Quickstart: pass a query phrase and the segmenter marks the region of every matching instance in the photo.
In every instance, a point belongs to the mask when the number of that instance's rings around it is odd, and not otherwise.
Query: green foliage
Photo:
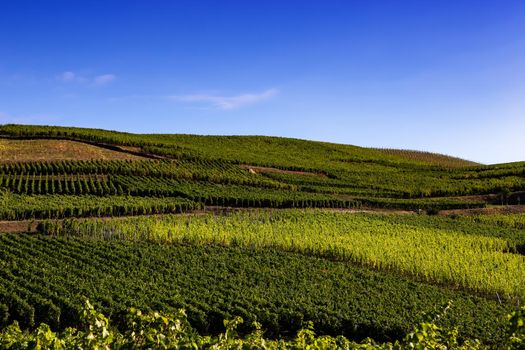
[[[237,328],[244,321],[239,317],[224,321],[225,331],[216,336],[202,336],[193,329],[188,321],[184,310],[179,310],[174,314],[165,314],[154,312],[144,314],[139,310],[131,309],[127,317],[127,321],[122,331],[112,327],[106,317],[94,309],[87,300],[81,314],[83,327],[79,329],[69,328],[63,332],[55,333],[46,324],[42,324],[32,332],[22,331],[16,322],[0,333],[0,346],[4,349],[14,350],[19,349],[59,350],[66,349],[225,349],[287,349],[291,350],[326,349],[364,349],[393,350],[414,349],[473,350],[486,348],[477,340],[458,341],[458,331],[445,332],[433,322],[422,322],[401,341],[378,343],[369,338],[360,343],[348,340],[344,337],[317,336],[311,323],[297,332],[295,337],[275,340],[265,339],[260,325],[256,325],[256,330],[245,336],[239,335]],[[523,339],[514,332],[508,350],[523,349]],[[515,313],[509,316],[512,329],[523,328],[523,318]],[[521,326],[516,326],[516,321],[521,321]],[[524,313],[524,308],[518,313]]]
[[[173,213],[178,213],[201,208],[200,204],[186,199],[175,197],[158,198],[123,196],[106,196],[78,195],[74,196],[62,195],[37,195],[33,196],[12,194],[8,196],[5,204],[0,207],[0,220],[20,220],[37,218],[42,219],[51,219],[71,217],[86,217],[93,216],[97,217]]]
[[[462,342],[464,336],[478,338],[491,345],[506,346],[502,316],[525,297],[524,276],[525,227],[521,216],[439,218],[434,216],[351,216],[332,213],[285,211],[272,214],[251,213],[218,218],[210,216],[106,220],[66,220],[59,224],[49,221],[39,224],[39,232],[66,237],[0,235],[0,327],[17,320],[6,334],[24,339],[17,347],[63,348],[75,338],[79,348],[107,348],[120,344],[148,348],[170,348],[174,337],[178,347],[199,347],[213,343],[216,348],[284,347],[291,348],[478,348],[476,341]],[[288,208],[354,208],[371,207],[436,212],[445,209],[484,207],[489,200],[513,204],[525,189],[525,162],[482,166],[449,157],[421,152],[373,149],[293,139],[253,136],[140,135],[93,129],[39,126],[1,125],[0,136],[19,138],[54,138],[75,140],[123,152],[139,153],[151,159],[139,161],[61,161],[0,164],[0,220],[45,219],[119,216],[184,212],[208,206]],[[452,298],[454,305],[445,317],[421,323],[410,333],[411,325],[420,322],[421,312]],[[514,333],[508,345],[523,349],[523,310],[510,316]],[[369,336],[380,341],[394,338],[397,342],[377,345],[371,340],[358,344],[340,337],[315,337],[309,320],[321,334],[343,335],[360,341]],[[133,311],[128,320],[124,311],[131,306],[174,312],[175,317]],[[85,294],[110,318],[106,317],[77,301]],[[284,336],[287,340],[273,341],[262,338],[261,324],[270,337]],[[43,322],[35,335],[28,339],[26,331]],[[121,331],[109,327],[109,318],[117,323]],[[200,332],[219,336],[200,337],[190,326]],[[436,282],[440,288],[412,281]],[[182,306],[188,311],[188,319],[178,311]],[[220,321],[231,318],[225,330]],[[232,316],[239,315],[249,322],[243,323]]]
[[[525,214],[497,214],[495,215],[482,215],[462,216],[460,220],[469,221],[490,224],[505,228],[513,228],[521,230],[525,230]]]
[[[515,311],[508,316],[512,334],[510,340],[512,346],[508,348],[518,349],[521,350],[525,349],[525,307],[523,307],[517,311]]]

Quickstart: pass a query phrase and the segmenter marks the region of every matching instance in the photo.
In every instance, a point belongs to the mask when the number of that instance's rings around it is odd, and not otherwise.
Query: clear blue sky
[[[240,1],[94,1],[0,1],[0,122],[67,125],[152,133],[245,134],[285,136],[367,146],[415,149],[446,153],[485,163],[525,160],[525,1],[442,0],[386,1],[375,0],[317,1],[288,0]]]

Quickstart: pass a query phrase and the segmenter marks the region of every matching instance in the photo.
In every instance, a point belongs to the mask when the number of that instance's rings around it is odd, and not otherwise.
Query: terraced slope
[[[71,164],[60,166],[50,163],[45,167],[38,166],[2,168],[0,172],[6,175],[3,186],[13,192],[25,194],[48,193],[31,189],[34,181],[43,181],[42,176],[49,176],[44,181],[57,181],[56,174],[63,179],[72,171],[74,175],[105,174],[117,177],[105,177],[104,183],[85,186],[66,187],[63,183],[48,187],[52,193],[72,194],[77,194],[79,188],[84,192],[93,192],[92,188],[116,188],[109,193],[126,193],[134,195],[181,196],[209,205],[258,206],[273,206],[272,201],[283,207],[282,200],[277,200],[275,190],[284,191],[283,198],[297,198],[283,206],[301,206],[365,206],[408,209],[453,209],[485,206],[487,198],[494,202],[519,201],[513,194],[525,190],[525,163],[490,166],[462,166],[470,164],[450,157],[405,151],[378,150],[353,146],[274,137],[247,136],[147,135],[123,133],[102,130],[58,127],[6,125],[0,127],[0,135],[27,139],[20,143],[36,142],[28,139],[51,138],[73,140],[114,147],[124,152],[163,157],[164,163],[155,160],[140,162],[136,165],[98,162],[88,165]],[[481,195],[494,194],[494,197],[473,197],[461,199],[451,197]],[[135,157],[130,154],[119,152],[122,157]],[[95,195],[109,192],[96,190]],[[132,180],[131,175],[140,177]]]

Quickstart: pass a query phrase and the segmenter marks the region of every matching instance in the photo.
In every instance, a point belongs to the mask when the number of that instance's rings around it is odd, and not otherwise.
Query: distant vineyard
[[[232,205],[235,201],[257,206],[264,206],[276,196],[259,189],[286,191],[285,196],[297,198],[305,206],[310,201],[315,206],[323,206],[322,201],[329,197],[328,206],[343,206],[341,199],[369,206],[405,209],[428,209],[431,201],[421,208],[413,201],[401,202],[393,199],[414,199],[494,194],[504,196],[525,191],[525,162],[488,166],[477,165],[456,158],[422,152],[370,149],[352,146],[292,139],[266,137],[174,135],[140,135],[92,129],[34,126],[3,125],[0,129],[0,135],[23,139],[56,138],[63,140],[76,140],[106,147],[115,147],[121,152],[139,153],[166,158],[129,161],[64,161],[0,164],[3,186],[16,193],[31,194],[73,194],[86,193],[100,195],[129,194],[169,196],[179,192],[178,187],[198,187],[199,195],[206,204],[222,202]],[[252,196],[246,198],[218,196],[211,190],[204,194],[201,189],[216,185],[245,187],[244,193],[255,192]],[[442,198],[437,209],[448,209],[481,206],[475,200],[463,205],[454,199],[447,201]],[[67,178],[75,180],[74,189],[70,182],[59,183],[57,176],[81,175],[87,182],[80,183],[73,177]],[[112,175],[108,180],[97,184],[96,177],[85,177],[85,175]],[[273,171],[249,172],[250,166],[267,167]],[[278,207],[294,206],[290,204],[277,204]],[[319,174],[323,176],[309,176],[303,174]],[[48,180],[42,179],[42,175],[49,175]]]
[[[250,174],[245,170],[231,164],[215,161],[198,161],[192,162],[147,160],[149,161],[72,161],[50,162],[30,162],[6,164],[0,164],[0,174],[17,175],[45,175],[68,174],[72,175],[79,174],[111,174],[130,175],[144,177],[160,177],[200,181],[208,181],[216,183],[234,184],[273,188],[291,188],[291,186]]]
[[[412,210],[431,210],[471,208],[484,206],[484,202],[449,198],[420,198],[404,199],[394,191],[374,185],[367,189],[347,185],[344,181],[327,177],[308,177],[309,184],[301,175],[279,174],[253,174],[239,166],[222,161],[185,161],[171,160],[115,161],[80,161],[32,162],[0,164],[0,187],[17,194],[30,195],[77,195],[115,196],[130,195],[136,197],[183,197],[207,205],[245,207],[304,208],[308,207],[357,208],[364,206]],[[19,217],[26,217],[26,213],[13,215]]]

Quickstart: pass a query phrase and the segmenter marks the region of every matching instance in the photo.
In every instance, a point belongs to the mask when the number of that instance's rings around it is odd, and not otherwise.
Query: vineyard
[[[424,152],[368,148],[294,139],[255,136],[141,135],[94,129],[0,124],[0,339],[20,325],[18,336],[27,336],[44,324],[55,332],[83,327],[85,297],[113,323],[116,333],[126,332],[130,308],[179,315],[184,308],[186,325],[209,340],[227,331],[222,320],[245,319],[236,329],[242,339],[259,332],[252,324],[258,322],[268,341],[289,341],[310,325],[327,341],[367,342],[368,336],[379,342],[405,342],[414,326],[426,321],[426,315],[451,301],[448,311],[434,323],[449,336],[457,327],[460,342],[476,339],[493,349],[510,346],[506,316],[525,302],[525,162],[483,165],[448,156]],[[513,207],[513,214],[467,215],[472,210],[496,210]],[[20,223],[14,233],[1,233],[3,226]],[[444,216],[444,210],[455,210],[453,215]]]
[[[6,305],[3,319],[18,320],[22,328],[44,322],[57,329],[78,324],[83,297],[87,297],[114,321],[118,321],[128,308],[140,305],[142,309],[173,311],[185,307],[190,323],[202,333],[213,333],[222,330],[222,320],[241,315],[246,321],[247,332],[253,320],[260,322],[269,336],[283,336],[294,333],[308,322],[312,321],[320,334],[342,335],[359,340],[372,335],[378,340],[401,339],[414,323],[422,320],[423,313],[452,299],[454,307],[440,325],[448,327],[459,326],[465,336],[480,338],[487,343],[496,343],[504,338],[504,315],[512,309],[511,305],[501,305],[496,301],[411,281],[407,279],[346,264],[298,254],[291,254],[274,250],[247,249],[243,247],[222,247],[215,245],[164,245],[142,242],[95,240],[7,234],[1,237],[2,253],[0,258],[2,286],[0,304]]]
[[[102,220],[64,221],[61,226],[54,226],[51,222],[42,232],[48,234],[94,238],[113,238],[136,241],[154,241],[166,243],[190,243],[194,245],[204,245],[237,246],[261,249],[269,248],[344,261],[377,269],[394,270],[432,282],[462,287],[494,295],[499,292],[501,298],[525,300],[525,268],[525,257],[518,253],[518,246],[525,241],[525,235],[511,231],[506,238],[492,236],[493,232],[471,225],[470,234],[439,228],[439,221],[433,228],[413,227],[406,222],[391,223],[385,215],[351,215],[336,213],[287,211],[277,213],[255,212],[223,216],[203,215],[182,217],[176,216],[131,219],[114,221]]]

